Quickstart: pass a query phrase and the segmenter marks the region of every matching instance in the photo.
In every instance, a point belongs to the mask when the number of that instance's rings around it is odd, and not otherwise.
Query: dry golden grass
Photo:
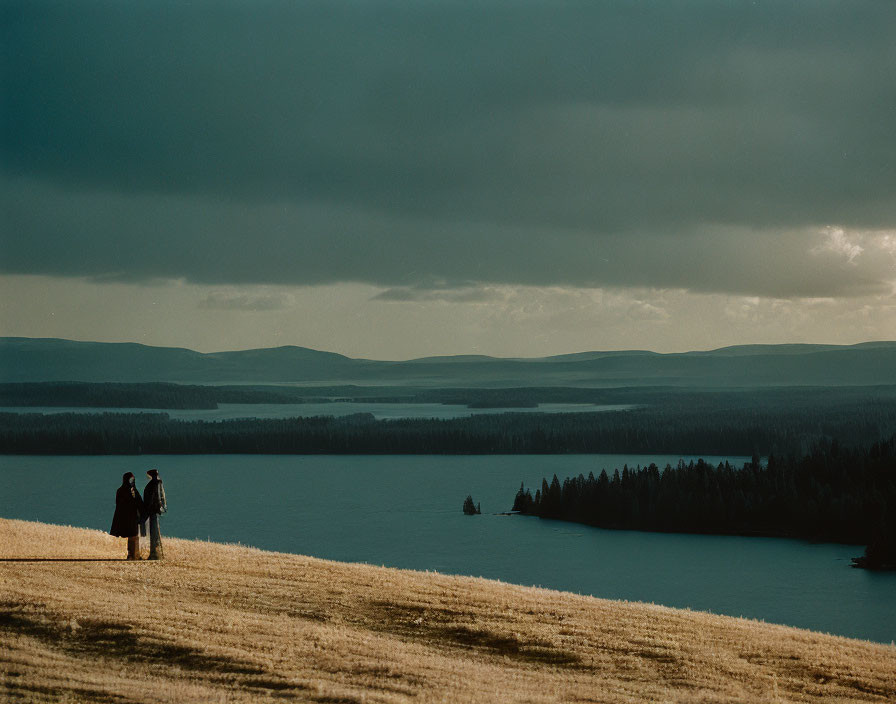
[[[896,648],[751,621],[649,605],[610,601],[483,580],[335,562],[226,545],[168,539],[166,562],[0,562],[0,697],[3,701],[188,702],[250,702],[276,700],[319,702],[659,702],[896,701]],[[119,558],[125,553],[124,541],[96,531],[0,519],[0,557]]]

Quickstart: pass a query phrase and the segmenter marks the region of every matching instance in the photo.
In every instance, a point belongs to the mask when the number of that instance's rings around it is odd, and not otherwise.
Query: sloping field
[[[896,701],[896,648],[762,623],[648,605],[616,602],[489,581],[334,562],[226,545],[168,539],[166,562],[124,562],[125,542],[96,531],[0,519],[0,670],[0,701],[91,701],[108,703],[305,701],[310,702],[655,702]],[[80,561],[12,561],[8,558],[84,558]]]

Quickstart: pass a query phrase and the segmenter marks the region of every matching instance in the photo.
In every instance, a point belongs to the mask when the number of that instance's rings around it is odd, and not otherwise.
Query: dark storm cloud
[[[618,2],[372,2],[150,3],[4,3],[2,136],[5,219],[0,264],[5,271],[138,279],[177,277],[203,282],[315,283],[354,280],[396,287],[394,295],[420,296],[419,283],[430,280],[579,285],[649,285],[788,295],[855,295],[887,289],[894,261],[880,241],[850,232],[896,229],[896,47],[896,2]],[[830,224],[846,229],[845,245],[834,245],[822,229]]]

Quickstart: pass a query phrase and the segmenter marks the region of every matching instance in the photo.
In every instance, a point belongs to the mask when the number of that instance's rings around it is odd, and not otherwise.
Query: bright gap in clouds
[[[896,338],[896,286],[884,293],[846,298],[823,297],[787,299],[640,288],[574,288],[489,285],[414,292],[403,298],[380,287],[351,283],[304,287],[282,286],[204,286],[177,281],[146,285],[34,276],[0,276],[0,335],[107,341],[134,341],[152,345],[185,347],[206,351],[297,345],[373,359],[403,359],[440,354],[485,354],[497,356],[542,356],[588,350],[643,349],[665,352],[715,348],[732,344],[806,342],[849,344],[868,340]]]

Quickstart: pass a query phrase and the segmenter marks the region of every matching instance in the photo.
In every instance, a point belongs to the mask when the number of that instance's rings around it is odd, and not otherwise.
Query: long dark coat
[[[143,503],[140,493],[136,488],[129,485],[122,485],[116,493],[116,507],[110,532],[111,535],[119,537],[132,537],[139,535],[139,525],[144,512]]]
[[[143,493],[143,501],[145,509],[145,516],[156,514],[161,514],[167,512],[167,504],[162,479],[154,478],[149,481],[146,486]]]
[[[150,516],[167,512],[167,505],[162,480],[156,477],[148,482],[143,493],[143,504],[144,508],[140,525],[140,535],[144,537],[148,534],[149,528],[149,520]]]

